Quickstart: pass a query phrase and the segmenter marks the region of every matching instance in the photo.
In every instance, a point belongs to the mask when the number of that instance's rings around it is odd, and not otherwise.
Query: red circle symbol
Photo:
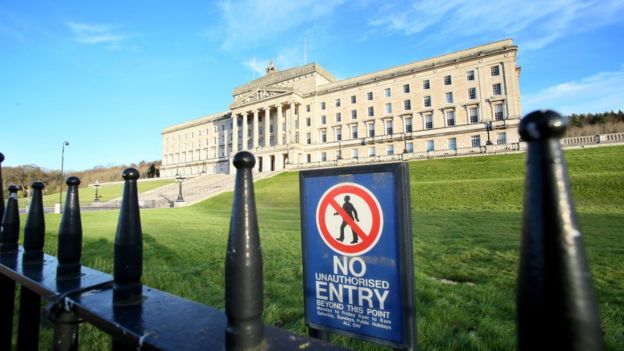
[[[316,210],[317,227],[324,242],[335,252],[348,256],[357,256],[365,253],[374,247],[380,238],[383,227],[383,216],[381,208],[374,194],[364,187],[355,183],[340,183],[327,190],[320,199]],[[351,231],[351,236],[345,235],[347,227]]]

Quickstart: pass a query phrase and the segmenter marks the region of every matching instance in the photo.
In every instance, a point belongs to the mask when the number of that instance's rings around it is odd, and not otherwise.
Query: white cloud
[[[115,27],[111,25],[90,24],[77,22],[71,22],[67,24],[73,34],[73,40],[82,44],[107,44],[107,47],[113,49],[119,49],[121,42],[127,39],[127,35],[117,34],[115,32]]]
[[[265,68],[267,65],[269,61],[267,60],[257,60],[255,57],[243,62],[243,65],[247,67],[258,76],[262,76],[265,72]]]
[[[523,1],[511,0],[499,0],[495,2],[476,0],[450,0],[442,2],[435,0],[405,1],[379,9],[377,15],[368,22],[371,26],[384,28],[391,32],[400,32],[406,35],[422,34],[436,36],[480,37],[486,40],[499,39],[503,37],[515,37],[525,50],[539,49],[571,33],[579,33],[610,24],[621,19],[621,15],[624,14],[624,3],[620,0],[527,0]]]
[[[304,63],[304,59],[303,48],[297,47],[292,47],[292,48],[281,51],[275,57],[271,58],[258,59],[254,57],[242,63],[245,66],[258,75],[256,77],[263,76],[266,72],[266,68],[270,60],[273,59],[276,67],[278,70],[282,70],[305,64]]]
[[[322,17],[330,15],[344,0],[326,0],[322,1],[308,0],[289,1],[275,0],[252,0],[236,1],[226,0],[218,4],[223,16],[225,28],[218,30],[225,32],[222,44],[223,48],[228,49],[239,47],[254,46],[277,34],[282,33],[307,23],[313,22]],[[215,33],[211,29],[208,33]]]
[[[620,109],[624,110],[624,65],[618,71],[608,72],[601,72],[577,81],[564,82],[544,89],[533,94],[523,95],[522,99],[524,112],[526,113],[539,109],[552,109],[564,114],[578,113],[601,112]]]

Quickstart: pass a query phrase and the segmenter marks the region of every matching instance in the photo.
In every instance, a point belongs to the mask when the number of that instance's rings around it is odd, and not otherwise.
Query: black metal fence
[[[17,350],[36,350],[40,347],[38,338],[41,299],[48,301],[47,314],[54,325],[53,350],[76,350],[78,346],[79,322],[87,322],[112,335],[114,350],[144,349],[149,350],[240,350],[263,349],[293,350],[340,349],[326,342],[291,333],[278,328],[264,325],[261,317],[263,309],[263,289],[262,258],[256,215],[252,175],[254,156],[246,151],[235,155],[234,164],[237,168],[236,184],[226,260],[225,312],[142,285],[142,235],[136,182],[140,173],[131,167],[123,172],[125,182],[115,242],[114,272],[113,276],[81,265],[82,230],[78,192],[79,179],[73,176],[67,179],[68,190],[58,236],[58,258],[43,254],[45,226],[42,202],[42,182],[35,182],[25,227],[23,247],[18,246],[20,219],[18,208],[17,186],[10,185],[6,211],[1,197],[0,213],[2,220],[0,235],[0,350],[10,350],[12,345],[13,319],[16,282],[21,286],[17,336]],[[0,153],[0,162],[5,158]]]
[[[202,349],[252,350],[269,349],[295,350],[339,349],[330,344],[265,325],[262,320],[263,296],[262,258],[251,171],[254,165],[254,156],[248,152],[240,152],[233,158],[237,172],[226,259],[225,286],[225,312],[142,285],[142,235],[136,182],[140,173],[131,167],[123,172],[125,183],[116,236],[113,276],[81,265],[82,230],[78,194],[79,178],[67,178],[68,191],[58,237],[58,258],[43,254],[45,225],[42,201],[42,183],[35,181],[25,227],[23,246],[18,246],[20,221],[16,186],[10,185],[6,208],[0,191],[0,215],[2,219],[0,230],[0,351],[12,348],[14,304],[16,283],[21,286],[17,339],[17,350],[36,350],[39,346],[38,337],[41,299],[48,301],[47,315],[54,324],[53,350],[77,350],[80,321],[88,322],[111,335],[114,350],[139,349],[169,350]],[[531,113],[522,120],[519,132],[528,144],[525,204],[517,290],[517,331],[520,350],[600,350],[604,349],[596,300],[569,189],[569,182],[559,140],[565,129],[562,117],[551,111]],[[0,153],[0,163],[5,159]]]

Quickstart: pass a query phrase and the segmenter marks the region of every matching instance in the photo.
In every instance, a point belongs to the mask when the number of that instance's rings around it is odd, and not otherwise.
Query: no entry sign
[[[413,267],[408,172],[405,164],[386,164],[371,166],[340,168],[300,172],[300,184],[306,325],[313,329],[328,331],[375,342],[401,349],[411,350],[415,348],[415,321],[413,285]]]
[[[383,223],[383,215],[379,203],[374,195],[367,189],[355,183],[340,183],[329,189],[323,195],[318,204],[316,217],[318,230],[326,244],[337,253],[350,256],[363,254],[372,249],[379,239]],[[351,239],[345,238],[345,229],[349,229],[351,233]],[[339,231],[336,223],[341,222]]]

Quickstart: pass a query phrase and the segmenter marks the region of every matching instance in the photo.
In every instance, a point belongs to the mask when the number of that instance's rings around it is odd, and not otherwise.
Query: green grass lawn
[[[107,201],[121,197],[123,188],[123,183],[103,183],[98,192],[100,201]],[[138,192],[144,192],[172,183],[176,180],[173,179],[158,179],[160,180],[144,181],[138,181]],[[81,203],[90,202],[95,198],[95,188],[91,187],[81,187],[79,190],[79,195]],[[46,194],[43,198],[44,204],[48,205],[59,201],[59,193]],[[63,188],[63,200],[64,202],[67,189],[65,185]]]
[[[462,158],[413,162],[410,166],[418,340],[421,350],[515,350],[515,287],[521,227],[525,154],[512,155]],[[233,193],[225,193],[191,207],[176,209],[154,209],[141,211],[144,239],[144,284],[219,308],[224,308],[224,261]],[[624,147],[602,148],[566,151],[566,157],[571,174],[572,187],[599,300],[605,339],[609,350],[624,350],[624,162]],[[298,173],[289,172],[258,182],[255,187],[264,260],[265,300],[264,318],[267,324],[282,324],[290,330],[304,334],[298,183]],[[112,273],[113,244],[118,211],[83,212],[83,264]],[[109,349],[107,336],[83,326],[81,341],[84,349]],[[55,254],[59,215],[47,215],[46,253]],[[335,336],[333,342],[354,349],[379,350],[383,347]]]

